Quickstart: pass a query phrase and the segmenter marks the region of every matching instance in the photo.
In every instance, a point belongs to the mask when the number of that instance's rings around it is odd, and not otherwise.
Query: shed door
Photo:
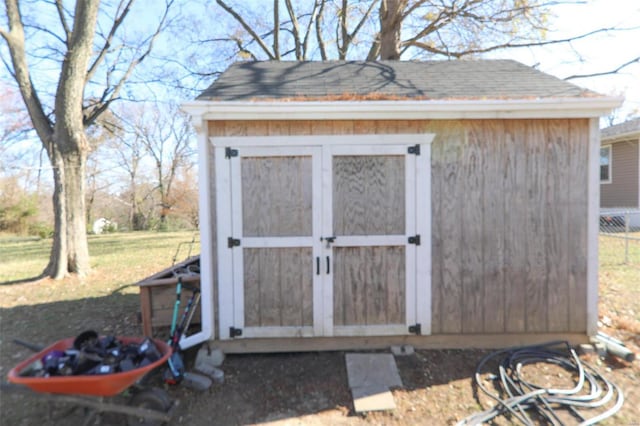
[[[407,334],[409,325],[415,324],[416,277],[415,260],[416,249],[415,180],[415,155],[408,154],[408,146],[333,146],[325,151],[323,196],[326,201],[324,208],[324,248],[332,263],[331,283],[325,287],[329,293],[333,335],[364,335]]]
[[[246,147],[238,150],[239,155],[231,161],[231,188],[233,239],[240,245],[233,249],[234,315],[234,326],[242,329],[242,337],[272,337],[313,336],[321,334],[320,309],[316,303],[322,298],[314,293],[319,293],[321,277],[315,273],[314,268],[320,245],[320,148],[301,147],[275,148]]]
[[[422,323],[422,333],[429,333],[430,282],[429,145],[409,145],[413,141],[424,141],[424,135],[377,135],[369,136],[298,137],[290,139],[294,146],[257,146],[248,144],[260,138],[228,139],[239,144],[232,148],[216,148],[216,167],[218,215],[220,337],[299,337],[409,334],[409,326]],[[265,137],[265,142],[282,142]]]

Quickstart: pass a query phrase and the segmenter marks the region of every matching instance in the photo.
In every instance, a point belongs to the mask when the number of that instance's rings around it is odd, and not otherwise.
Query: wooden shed
[[[234,64],[185,109],[192,115],[199,137],[202,316],[203,330],[182,346],[213,339],[227,352],[375,348],[408,343],[418,347],[497,347],[560,338],[578,342],[597,332],[597,249],[599,186],[599,118],[621,104],[621,99],[599,95],[511,60],[478,61],[412,62],[393,61],[243,62]]]

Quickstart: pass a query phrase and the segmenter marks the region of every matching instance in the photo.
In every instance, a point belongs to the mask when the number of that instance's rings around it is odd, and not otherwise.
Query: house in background
[[[602,213],[640,209],[640,117],[601,130],[600,167],[600,205]],[[640,213],[637,219],[640,220]]]
[[[406,61],[248,62],[234,64],[194,101],[182,105],[192,116],[199,138],[202,331],[185,339],[183,348],[211,338],[226,352],[289,351],[383,348],[393,344],[410,344],[420,348],[499,347],[562,339],[583,343],[597,331],[598,274],[597,257],[600,141],[599,118],[621,104],[621,99],[599,95],[512,60],[419,62]]]

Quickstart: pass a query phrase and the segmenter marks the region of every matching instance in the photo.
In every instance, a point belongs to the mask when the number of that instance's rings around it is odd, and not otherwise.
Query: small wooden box
[[[143,333],[146,336],[153,336],[153,328],[170,326],[176,301],[176,289],[178,278],[175,273],[176,270],[184,269],[191,265],[199,265],[199,256],[195,256],[138,282],[140,293],[141,316]],[[178,320],[179,322],[186,305],[193,292],[189,288],[200,288],[200,274],[190,274],[181,276],[183,285]],[[200,323],[200,305],[192,308],[196,310],[190,326]]]

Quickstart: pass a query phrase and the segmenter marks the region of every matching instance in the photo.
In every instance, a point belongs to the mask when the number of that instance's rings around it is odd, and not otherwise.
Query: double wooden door
[[[234,306],[221,306],[221,336],[225,335],[224,311],[229,325],[229,337],[296,337],[407,334],[419,321],[421,306],[428,302],[419,288],[429,284],[429,277],[420,277],[417,258],[425,244],[429,244],[429,236],[419,234],[428,215],[417,215],[416,211],[425,204],[418,180],[428,174],[420,164],[421,146],[404,143],[397,139],[395,144],[326,144],[306,146],[241,146],[227,149],[230,229],[226,247],[217,250],[231,250],[231,267],[221,280],[220,292],[231,292],[221,299]]]

